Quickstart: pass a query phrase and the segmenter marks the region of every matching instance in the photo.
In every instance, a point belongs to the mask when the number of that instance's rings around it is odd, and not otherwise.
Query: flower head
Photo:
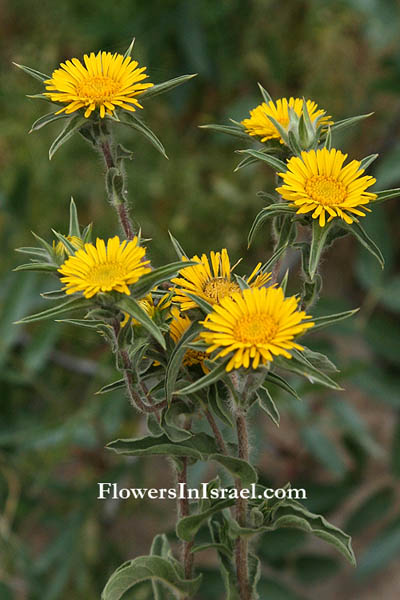
[[[254,369],[268,361],[272,361],[274,356],[281,355],[291,359],[289,350],[294,348],[302,350],[302,346],[293,341],[295,337],[301,334],[314,325],[310,316],[303,311],[298,311],[298,301],[295,297],[285,298],[282,288],[270,287],[247,289],[224,298],[204,320],[203,325],[206,330],[200,334],[208,345],[207,353],[218,351],[216,358],[232,355],[226,367],[227,372],[241,367],[248,368],[251,362]]]
[[[198,261],[199,264],[183,268],[179,272],[180,277],[175,278],[171,280],[176,287],[173,301],[178,302],[182,311],[188,310],[197,306],[194,300],[187,296],[186,292],[192,293],[202,298],[211,304],[215,304],[225,297],[240,290],[239,285],[231,278],[231,274],[234,267],[231,267],[229,256],[226,249],[222,249],[221,252],[210,251],[210,260],[205,253],[200,258],[196,255],[189,260]],[[261,263],[259,263],[247,279],[247,283],[252,287],[260,287],[269,281],[271,274],[260,271]],[[187,260],[184,256],[181,260],[185,261]]]
[[[141,82],[149,76],[145,73],[146,67],[137,68],[138,62],[117,53],[113,54],[104,51],[97,54],[84,55],[83,60],[84,64],[77,58],[68,60],[52,73],[52,77],[44,82],[48,91],[44,93],[53,102],[58,102],[66,105],[59,112],[72,113],[85,107],[84,117],[88,118],[97,107],[100,115],[103,119],[106,113],[112,115],[117,106],[132,112],[138,107],[142,108],[136,97],[154,84]]]
[[[75,255],[69,257],[58,270],[62,275],[61,280],[65,285],[64,289],[67,295],[82,291],[86,298],[90,298],[100,292],[109,292],[113,290],[130,295],[130,291],[128,285],[136,283],[140,277],[151,270],[148,266],[149,260],[143,260],[145,253],[145,249],[139,245],[137,236],[133,240],[120,242],[119,238],[116,236],[109,239],[106,246],[104,240],[97,238],[96,245],[86,243],[84,248],[77,251]]]
[[[286,129],[288,128],[290,120],[290,107],[300,117],[303,111],[303,99],[291,97],[289,100],[286,98],[279,99],[275,102],[271,100],[268,104],[264,102],[254,109],[250,111],[250,118],[244,119],[241,123],[245,128],[247,133],[251,136],[261,136],[261,142],[276,139],[283,143],[280,133],[275,126],[269,119],[270,116],[274,119]],[[329,116],[325,116],[325,111],[319,108],[315,101],[307,100],[306,105],[312,123],[319,119],[318,124],[323,124],[327,125],[331,123]]]
[[[175,343],[178,343],[183,335],[191,325],[191,321],[187,315],[179,313],[179,308],[175,307],[171,310],[172,321],[171,319],[169,333]],[[204,360],[207,356],[205,352],[199,351],[189,348],[188,348],[185,353],[183,361],[183,365],[187,366],[191,366],[199,363],[206,374],[209,371],[204,364]],[[197,341],[201,339],[200,336],[193,341]]]
[[[65,255],[69,256],[71,253],[67,246],[61,240],[57,242],[53,241],[53,248],[58,258],[63,259]],[[71,244],[74,248],[76,250],[83,248],[84,243],[80,237],[74,236],[65,236],[66,238]]]
[[[283,180],[283,185],[275,189],[285,199],[293,203],[299,214],[312,212],[313,219],[319,218],[319,223],[322,228],[325,224],[327,214],[329,223],[334,217],[339,217],[349,224],[356,220],[356,216],[365,216],[365,212],[370,210],[365,205],[376,198],[376,194],[364,191],[376,182],[375,178],[368,176],[361,176],[364,172],[359,161],[354,160],[342,167],[347,155],[338,150],[324,148],[301,153],[301,157],[292,157],[287,164],[288,170],[284,173],[278,173]]]

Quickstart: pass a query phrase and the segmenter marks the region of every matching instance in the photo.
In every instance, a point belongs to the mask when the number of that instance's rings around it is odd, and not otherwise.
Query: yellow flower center
[[[125,277],[127,273],[124,265],[117,263],[107,263],[105,264],[100,264],[93,266],[87,276],[87,281],[91,280],[90,281],[94,284],[100,286],[111,286],[115,284],[115,281]]]
[[[260,344],[271,342],[275,337],[279,328],[278,322],[268,313],[257,313],[241,317],[235,327],[235,339],[243,343]]]
[[[235,292],[241,291],[239,285],[223,277],[214,278],[207,282],[203,288],[203,292],[209,301],[213,303],[219,302],[222,298]]]
[[[81,82],[77,83],[76,88],[76,95],[82,99],[92,100],[92,102],[101,103],[113,98],[115,94],[120,88],[120,84],[108,76],[96,75],[88,78]]]
[[[305,189],[307,193],[312,199],[320,204],[329,206],[336,205],[340,205],[344,200],[346,196],[346,188],[343,183],[330,176],[322,175],[316,175],[309,179],[306,184]]]

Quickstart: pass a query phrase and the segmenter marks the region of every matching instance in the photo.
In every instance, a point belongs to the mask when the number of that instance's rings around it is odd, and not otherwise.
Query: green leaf
[[[243,129],[236,126],[230,126],[214,124],[208,124],[204,125],[200,125],[199,128],[204,129],[208,129],[220,133],[224,133],[236,137],[243,139],[249,140],[249,135],[245,133]]]
[[[314,332],[323,328],[329,326],[347,318],[351,317],[357,313],[361,309],[357,308],[355,309],[346,311],[339,313],[337,313],[320,317],[313,318],[314,325],[310,331]],[[309,331],[306,333],[310,333]]]
[[[258,86],[262,95],[264,102],[267,104],[272,101],[272,98],[265,88],[258,82]]]
[[[147,88],[140,96],[141,101],[169,91],[176,87],[185,83],[193,78],[197,76],[197,74],[190,74],[186,75],[183,75],[161,83],[153,85],[151,88]]]
[[[182,363],[184,357],[187,350],[187,343],[195,339],[198,335],[202,325],[194,321],[184,333],[172,351],[167,367],[165,379],[165,391],[168,404],[170,404],[176,386],[176,382]]]
[[[208,396],[208,402],[210,410],[223,422],[230,427],[234,426],[233,425],[232,417],[227,405],[227,401],[224,401],[219,392],[217,383],[214,385],[210,386]]]
[[[71,236],[75,236],[80,238],[80,229],[78,217],[77,210],[75,203],[72,197],[71,196],[70,205],[70,209],[69,230],[68,235]]]
[[[370,164],[371,164],[378,158],[379,154],[372,154],[364,158],[360,161],[360,169],[366,170]]]
[[[14,62],[12,64],[34,78],[42,82],[49,79],[51,78],[49,76],[29,67],[22,65],[21,65]]]
[[[253,467],[249,463],[242,459],[218,453],[209,455],[208,459],[216,461],[231,473],[235,478],[240,479],[243,487],[249,487],[252,483],[256,483],[258,478],[257,473]]]
[[[277,374],[270,371],[265,377],[265,381],[269,382],[282,389],[285,391],[297,400],[301,400],[295,389],[285,380]]]
[[[125,386],[125,382],[123,378],[118,380],[104,386],[98,390],[95,394],[98,395],[108,393],[118,389],[124,388]]]
[[[56,230],[52,229],[53,234],[57,237],[58,240],[62,243],[64,247],[68,252],[68,253],[72,255],[76,253],[76,249],[66,237],[58,232]]]
[[[327,375],[316,368],[303,358],[300,352],[293,350],[291,360],[280,356],[275,358],[274,362],[279,367],[306,377],[311,383],[318,383],[332,389],[339,390],[343,389]]]
[[[376,204],[380,203],[388,199],[400,197],[400,188],[395,188],[391,189],[373,192],[378,196],[375,200],[371,201],[371,203]]]
[[[339,552],[343,554],[354,567],[356,563],[351,544],[351,537],[338,528],[331,524],[322,516],[311,513],[298,502],[291,500],[286,500],[279,504],[271,516],[272,528],[277,529],[284,527],[299,529],[314,534],[336,548]]]
[[[150,551],[151,556],[159,556],[165,559],[167,559],[171,550],[170,545],[167,538],[165,534],[159,534],[154,537]],[[166,586],[157,580],[158,579],[153,578],[152,583],[152,587],[154,596],[154,600],[171,600],[170,592]]]
[[[354,222],[351,224],[344,223],[343,225],[378,261],[382,269],[384,268],[384,259],[380,250],[376,245],[374,241],[371,239],[363,228],[359,223]]]
[[[52,122],[62,119],[71,118],[70,114],[52,112],[42,116],[33,123],[29,132],[30,133],[38,130]]]
[[[137,131],[147,139],[167,160],[168,158],[165,149],[163,145],[159,139],[145,123],[133,115],[125,113],[125,119],[114,119],[116,122],[130,127]]]
[[[194,393],[204,388],[209,386],[220,379],[226,374],[225,369],[229,359],[228,359],[205,375],[193,383],[179,390],[175,391],[175,395],[189,395]]]
[[[197,433],[190,438],[180,442],[172,442],[165,434],[157,437],[151,436],[146,436],[142,438],[123,439],[119,439],[109,443],[106,447],[118,454],[141,456],[161,455],[193,458],[197,460],[205,460],[212,454],[218,454],[216,444],[214,438],[204,433]]]
[[[257,215],[251,227],[250,231],[248,235],[248,248],[253,240],[256,233],[260,227],[266,220],[276,216],[282,215],[295,216],[295,212],[293,208],[289,207],[286,203],[276,203],[268,206],[261,210]],[[267,264],[269,264],[276,261],[285,250],[286,246],[285,245],[275,251]]]
[[[169,235],[177,255],[181,261],[184,256],[188,261],[188,257],[182,247],[177,240],[172,234],[169,230]]]
[[[212,515],[221,511],[235,504],[235,499],[222,499],[215,502],[207,509],[199,513],[182,518],[176,523],[176,533],[179,539],[189,542],[192,541],[201,527]]]
[[[60,147],[72,137],[87,121],[86,117],[76,116],[69,119],[64,127],[60,133],[53,142],[50,147],[49,152],[49,160],[51,160]]]
[[[47,259],[49,258],[48,253],[45,249],[41,248],[31,247],[23,247],[19,248],[16,248],[15,251],[20,253],[27,254],[33,256],[35,256],[41,259]]]
[[[54,317],[67,312],[81,309],[90,307],[90,302],[86,299],[80,297],[68,300],[65,302],[41,312],[25,317],[15,323],[16,324],[24,324],[47,319],[50,319]]]
[[[149,334],[153,336],[162,347],[162,348],[166,349],[166,343],[163,334],[159,328],[143,309],[134,298],[128,297],[125,298],[121,298],[117,303],[118,308],[127,313],[139,322]]]
[[[124,58],[126,58],[131,56],[135,41],[135,37],[134,36],[129,46],[124,54]]]
[[[242,150],[237,150],[238,153],[247,155],[266,163],[277,172],[286,172],[288,166],[284,162],[277,158],[263,152],[252,149],[246,149]]]
[[[330,228],[330,224],[328,224],[323,227],[320,226],[318,219],[314,219],[312,225],[312,241],[311,241],[309,258],[308,269],[311,281],[314,279],[325,244],[328,233]]]
[[[39,262],[33,262],[24,264],[18,266],[13,269],[14,272],[25,271],[50,272],[54,272],[57,271],[58,267],[48,262],[43,263]]]
[[[338,121],[334,123],[330,126],[332,132],[341,130],[351,126],[373,115],[374,113],[372,112],[370,113],[356,116],[348,118]]]
[[[206,314],[208,314],[213,311],[213,306],[203,298],[197,295],[190,292],[185,291],[185,295],[187,296],[196,303],[201,310]]]
[[[167,281],[178,274],[180,270],[188,266],[197,265],[198,261],[179,261],[157,268],[142,276],[136,284],[132,288],[132,292],[134,297],[139,299],[145,296],[157,286],[165,281]]]
[[[201,574],[195,579],[188,580],[183,578],[178,574],[174,564],[170,560],[156,556],[141,556],[120,566],[111,576],[102,592],[101,600],[120,600],[126,591],[135,585],[143,581],[150,580],[154,580],[159,581],[166,585],[173,590],[177,597],[183,599],[194,594],[200,585],[201,579]]]
[[[268,390],[264,387],[260,387],[257,391],[257,396],[259,405],[268,415],[274,423],[275,425],[279,427],[280,419],[280,415],[272,398]]]

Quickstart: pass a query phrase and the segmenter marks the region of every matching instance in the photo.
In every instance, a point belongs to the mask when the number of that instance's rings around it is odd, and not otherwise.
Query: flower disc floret
[[[354,160],[343,166],[348,154],[343,154],[340,150],[323,148],[315,151],[302,152],[300,157],[292,157],[287,164],[287,172],[278,174],[283,180],[283,185],[275,189],[284,199],[290,201],[297,209],[298,214],[312,213],[313,218],[318,219],[321,227],[325,226],[326,220],[329,222],[336,217],[343,219],[346,223],[350,224],[354,221],[358,221],[357,216],[365,217],[365,211],[371,211],[365,205],[377,198],[376,194],[365,191],[377,181],[372,176],[362,176],[363,172],[360,161]]]
[[[304,350],[302,346],[295,342],[294,338],[302,334],[314,325],[310,316],[299,309],[297,297],[285,298],[282,288],[270,287],[246,289],[223,299],[203,321],[204,330],[200,335],[208,345],[207,354],[217,352],[215,359],[232,355],[226,367],[226,372],[242,367],[247,368],[252,364],[253,369],[274,359],[274,356],[282,355],[287,358],[291,358],[290,349]]]
[[[90,298],[100,292],[106,292],[115,291],[130,295],[129,285],[137,282],[142,275],[151,271],[148,260],[144,260],[145,248],[139,246],[137,237],[130,241],[120,241],[118,236],[109,239],[106,246],[104,240],[97,238],[96,245],[86,243],[84,248],[77,251],[75,255],[69,257],[58,270],[62,274],[61,281],[65,284],[64,289],[67,295],[82,292],[86,298]]]
[[[137,68],[138,62],[120,54],[101,51],[96,54],[84,55],[83,62],[76,58],[68,60],[52,73],[51,78],[45,81],[46,89],[45,95],[53,102],[65,104],[65,106],[57,112],[69,114],[81,109],[85,109],[84,115],[87,119],[95,109],[99,110],[100,117],[104,118],[106,114],[111,115],[118,106],[133,113],[137,107],[143,108],[136,98],[154,84],[141,82],[149,76],[145,73],[146,67]]]

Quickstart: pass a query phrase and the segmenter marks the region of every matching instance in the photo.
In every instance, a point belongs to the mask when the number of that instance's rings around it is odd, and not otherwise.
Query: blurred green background
[[[117,376],[106,345],[96,334],[50,322],[27,327],[10,325],[15,319],[44,307],[38,292],[55,287],[48,278],[10,272],[21,260],[13,248],[32,245],[31,229],[51,241],[51,227],[66,232],[70,195],[76,200],[82,225],[94,221],[96,234],[113,235],[118,227],[105,198],[101,161],[78,136],[67,143],[49,164],[46,153],[59,128],[55,125],[28,136],[31,123],[48,109],[46,104],[26,99],[25,94],[41,92],[40,84],[11,66],[11,60],[49,73],[64,59],[100,49],[123,52],[136,35],[135,57],[146,66],[153,83],[196,71],[198,78],[165,96],[149,101],[142,115],[165,144],[170,160],[166,161],[143,139],[121,130],[122,142],[136,153],[128,167],[135,218],[151,241],[149,250],[155,265],[175,258],[166,232],[170,229],[189,254],[227,246],[234,261],[243,256],[242,273],[268,257],[272,245],[267,227],[247,252],[246,235],[254,217],[263,204],[256,191],[274,189],[270,172],[260,164],[233,173],[241,141],[199,129],[198,125],[244,118],[259,101],[257,80],[275,97],[294,95],[312,97],[336,119],[373,111],[375,116],[333,141],[355,159],[378,151],[381,155],[371,171],[378,179],[377,189],[400,186],[400,10],[397,0],[299,0],[291,3],[274,0],[121,0],[117,3],[70,0],[66,2],[16,0],[2,4],[1,66],[0,223],[1,264],[0,367],[0,600],[96,600],[109,575],[124,560],[147,553],[154,533],[167,529],[173,542],[174,504],[169,501],[101,502],[97,500],[97,481],[114,481],[126,487],[171,485],[165,459],[118,459],[103,448],[110,439],[144,432],[144,423],[131,409],[123,393],[95,397],[94,392]],[[367,600],[398,598],[400,543],[400,372],[400,277],[395,268],[399,253],[400,212],[397,199],[375,209],[363,222],[382,250],[386,260],[385,272],[350,238],[341,239],[327,254],[322,265],[325,284],[318,314],[361,306],[358,317],[313,339],[312,349],[327,351],[339,367],[344,393],[338,394],[292,381],[304,398],[301,404],[277,396],[282,416],[280,429],[254,415],[253,451],[264,480],[277,487],[289,481],[308,490],[308,506],[352,534],[359,567],[352,569],[326,545],[295,531],[281,530],[260,539],[259,550],[264,562],[261,597],[276,600],[336,599]],[[198,599],[216,600],[224,598],[214,553],[197,558],[208,574]],[[212,476],[209,465],[190,474],[193,485]],[[147,600],[151,594],[145,585],[126,597]]]

